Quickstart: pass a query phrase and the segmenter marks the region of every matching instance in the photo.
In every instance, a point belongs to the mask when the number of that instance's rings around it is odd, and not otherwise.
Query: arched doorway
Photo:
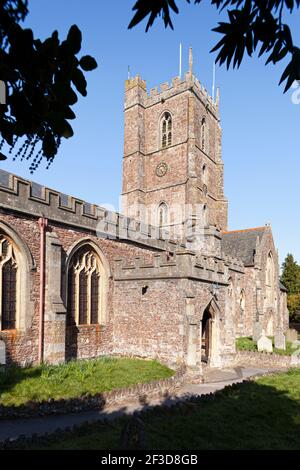
[[[202,322],[201,341],[201,362],[208,363],[210,359],[211,355],[212,339],[212,315],[210,310],[210,306],[208,306],[205,310],[203,314]]]
[[[220,339],[219,324],[220,320],[219,315],[220,310],[214,298],[212,298],[206,307],[198,317],[195,313],[194,309],[190,308],[191,312],[188,316],[187,345],[187,354],[186,358],[188,367],[197,367],[201,369],[205,364],[211,367],[219,367],[221,363],[220,351],[219,350]],[[194,307],[192,304],[188,306]]]

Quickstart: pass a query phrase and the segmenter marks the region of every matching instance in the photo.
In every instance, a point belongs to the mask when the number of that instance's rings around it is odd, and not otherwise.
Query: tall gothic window
[[[271,251],[268,256],[266,270],[266,299],[268,304],[270,305],[273,303],[274,297],[274,285],[275,269],[273,257]]]
[[[8,238],[0,234],[0,294],[1,316],[1,330],[11,330],[16,328],[17,312],[17,284],[18,280],[17,278],[18,268],[12,243]]]
[[[103,271],[100,259],[96,253],[91,247],[87,245],[77,251],[73,256],[69,267],[68,278],[68,309],[69,323],[78,325],[95,324],[100,323],[101,317],[101,284],[103,280],[101,275]]]
[[[228,304],[228,310],[233,317],[234,319],[236,309],[235,300],[235,295],[233,279],[230,277],[228,280],[227,296]]]
[[[207,123],[205,117],[203,117],[201,123],[201,149],[207,154],[209,154],[209,128]]]
[[[165,112],[162,118],[161,125],[161,144],[162,148],[166,148],[172,144],[172,119],[170,113],[166,112]]]

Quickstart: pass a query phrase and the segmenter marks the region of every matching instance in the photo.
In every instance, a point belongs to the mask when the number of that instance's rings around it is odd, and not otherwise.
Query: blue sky
[[[1,168],[93,203],[110,204],[118,208],[121,185],[123,142],[123,92],[129,64],[133,75],[138,73],[146,80],[148,89],[173,78],[178,74],[178,54],[180,40],[183,46],[183,70],[187,70],[188,46],[193,46],[194,62],[194,72],[207,89],[211,91],[213,55],[208,52],[218,40],[218,35],[211,31],[220,18],[208,0],[200,6],[188,5],[184,0],[177,0],[181,15],[174,17],[175,31],[165,30],[160,19],[149,32],[145,34],[145,22],[128,32],[127,26],[132,16],[133,0],[117,0],[109,2],[94,0],[29,0],[30,11],[25,24],[33,28],[36,37],[47,38],[56,28],[63,39],[72,24],[77,24],[83,32],[83,43],[82,54],[91,54],[96,58],[99,66],[97,70],[87,74],[88,86],[88,96],[80,99],[75,108],[77,119],[72,124],[76,135],[71,140],[65,140],[53,165],[47,171],[43,164],[32,177],[29,172],[27,164],[8,161],[1,163]],[[225,165],[225,192],[229,202],[229,229],[237,229],[260,226],[269,221],[272,225],[281,260],[290,251],[300,263],[299,224],[299,182],[300,164],[298,138],[300,105],[292,104],[292,91],[284,94],[278,83],[285,64],[264,66],[265,59],[245,59],[238,71],[227,71],[224,67],[216,69],[216,81],[221,89],[221,112],[223,132],[223,157]],[[297,30],[297,15],[289,19],[299,46],[300,34]]]

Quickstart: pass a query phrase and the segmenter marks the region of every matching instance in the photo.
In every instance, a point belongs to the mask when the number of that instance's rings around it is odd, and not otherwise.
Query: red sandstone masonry
[[[37,362],[38,348],[39,291],[39,230],[37,218],[1,212],[0,219],[5,222],[16,231],[27,245],[32,255],[37,269],[29,274],[31,281],[31,298],[34,303],[34,313],[30,328],[25,331],[0,331],[0,338],[4,339],[6,343],[8,363],[15,362],[23,365]],[[81,358],[96,357],[103,354],[110,354],[113,349],[113,322],[112,299],[114,290],[112,278],[110,284],[107,315],[108,321],[106,325],[67,327],[67,357],[73,356],[72,351],[76,345],[76,357]],[[47,230],[55,232],[58,236],[65,255],[71,247],[84,238],[88,238],[97,244],[110,264],[111,273],[113,276],[113,259],[117,256],[125,257],[130,260],[139,255],[151,261],[153,252],[148,248],[143,248],[113,240],[100,239],[93,235],[61,226],[55,225],[50,222]],[[45,331],[47,328],[47,322],[45,322]]]
[[[123,209],[126,214],[139,219],[140,216],[135,208],[137,204],[144,204],[149,212],[162,201],[166,202],[171,212],[171,223],[173,223],[172,206],[186,204],[206,204],[208,208],[208,224],[227,229],[227,201],[224,196],[223,167],[221,152],[221,128],[219,120],[218,103],[213,101],[193,74],[187,73],[182,81],[178,76],[169,84],[162,84],[160,92],[154,88],[147,94],[145,81],[138,76],[125,82],[125,127],[123,173],[123,187],[124,205]],[[161,118],[164,112],[169,112],[172,117],[172,145],[164,149],[161,148]],[[201,122],[204,116],[209,128],[210,151],[208,155],[203,151],[201,143]],[[166,174],[161,177],[156,174],[157,165],[163,162],[169,167]],[[207,195],[205,191],[202,170],[204,164],[207,170]],[[152,219],[157,214],[152,214],[151,223],[158,223]]]
[[[17,232],[27,245],[33,257],[36,270],[29,273],[30,279],[30,299],[34,302],[33,316],[31,320],[31,326],[25,331],[13,330],[0,332],[0,338],[5,340],[7,351],[7,363],[15,362],[24,365],[27,363],[36,362],[38,355],[38,327],[39,305],[39,242],[39,229],[37,220],[28,216],[22,216],[16,217],[15,214],[7,214],[1,211],[0,214],[0,220],[5,222]]]

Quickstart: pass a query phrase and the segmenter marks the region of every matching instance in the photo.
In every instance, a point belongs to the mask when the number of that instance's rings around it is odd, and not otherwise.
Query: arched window
[[[203,117],[201,123],[201,149],[207,154],[209,154],[209,128],[207,123],[205,117]]]
[[[244,314],[245,310],[245,291],[242,289],[240,293],[240,313],[243,314]]]
[[[103,304],[101,297],[104,293],[102,286],[103,280],[103,267],[99,257],[90,245],[85,245],[75,252],[71,260],[68,271],[68,315],[69,324],[85,325],[88,324],[97,324],[102,322],[104,317]]]
[[[166,203],[164,202],[163,202],[159,204],[157,214],[157,224],[159,228],[161,228],[165,227],[168,223],[169,215],[168,211],[168,207]]]
[[[266,270],[266,299],[268,304],[272,304],[274,299],[274,285],[275,269],[273,257],[271,251],[268,256]]]
[[[13,246],[11,240],[0,233],[0,294],[1,316],[1,330],[11,330],[16,328],[17,316],[17,291],[19,282],[18,281],[18,267]]]
[[[172,119],[170,113],[166,112],[165,112],[162,118],[161,123],[161,144],[162,148],[166,148],[172,144]]]
[[[228,311],[233,318],[234,318],[236,310],[236,304],[235,287],[233,281],[234,280],[230,277],[228,280],[227,295],[227,303],[226,301]]]

